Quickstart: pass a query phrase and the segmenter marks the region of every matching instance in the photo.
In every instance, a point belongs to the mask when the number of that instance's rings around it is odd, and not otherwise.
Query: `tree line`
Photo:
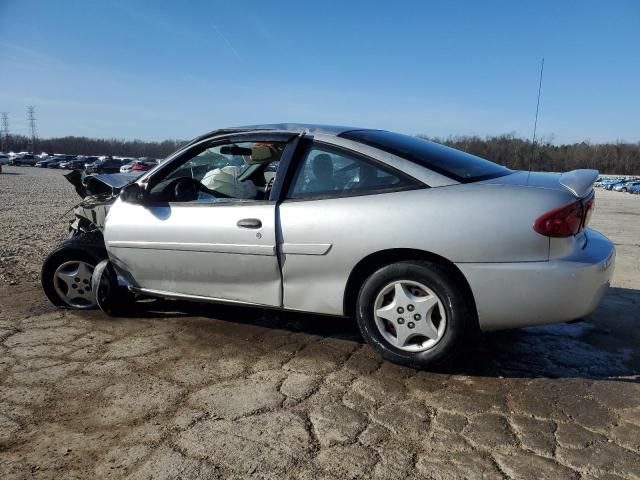
[[[146,141],[141,140],[107,139],[99,139],[84,137],[69,136],[56,138],[38,139],[36,143],[36,153],[43,152],[60,154],[110,156],[163,158],[176,150],[186,142],[182,140]],[[21,151],[31,151],[31,137],[16,135],[11,135],[8,141],[4,140],[6,150]]]
[[[485,137],[471,136],[459,136],[444,138],[431,138],[424,135],[419,136],[471,153],[511,168],[520,170],[565,171],[581,168],[594,168],[605,174],[640,175],[640,143],[610,143],[594,144],[587,142],[559,145],[555,145],[550,142],[540,142],[533,145],[531,141],[515,137],[511,134]],[[137,140],[111,139],[100,139],[70,136],[58,138],[38,139],[37,150],[52,153],[83,155],[114,155],[118,156],[164,158],[186,142],[182,140],[166,140],[158,142]],[[29,148],[31,138],[24,136],[12,135],[3,147],[7,150],[21,151]]]
[[[597,169],[604,174],[640,175],[640,143],[610,143],[594,144],[587,142],[559,145],[555,145],[549,142],[543,142],[534,144],[529,140],[518,138],[513,135],[507,134],[503,135],[482,138],[477,136],[463,136],[449,137],[445,139],[431,138],[422,135],[418,137],[426,138],[481,157],[517,170],[524,170],[551,171],[560,172],[583,168]]]

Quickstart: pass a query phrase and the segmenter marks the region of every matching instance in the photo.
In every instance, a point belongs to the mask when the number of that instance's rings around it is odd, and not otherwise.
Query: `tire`
[[[449,364],[463,351],[468,339],[479,330],[473,301],[459,280],[459,273],[450,267],[436,263],[423,261],[406,261],[388,265],[378,270],[368,277],[359,291],[356,308],[358,325],[365,340],[386,359],[399,364],[420,368],[433,368]],[[401,335],[394,335],[397,327],[403,336],[408,332],[407,343],[399,346]],[[405,298],[396,290],[400,284],[401,292],[412,293]],[[422,336],[419,331],[429,332],[431,337]],[[380,312],[390,319],[382,318],[374,312]],[[402,299],[409,299],[409,304],[402,303]],[[428,310],[428,305],[434,305],[432,310]],[[395,303],[397,294],[400,299]],[[389,304],[389,296],[393,297]]]
[[[96,307],[95,299],[91,290],[90,280],[93,269],[100,261],[107,258],[107,255],[101,233],[82,233],[60,243],[47,257],[43,264],[41,272],[41,284],[45,294],[51,303],[56,306],[72,309],[91,309]],[[78,296],[72,298],[68,296],[71,290]],[[79,283],[74,281],[80,279]]]
[[[96,300],[99,308],[106,314],[113,317],[119,317],[131,313],[135,310],[135,296],[125,287],[118,285],[118,278],[116,272],[108,259],[102,261],[96,266],[92,276],[92,284],[96,292]]]

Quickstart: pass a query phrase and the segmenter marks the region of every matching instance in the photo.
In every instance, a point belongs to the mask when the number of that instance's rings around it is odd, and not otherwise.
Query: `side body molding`
[[[308,243],[282,243],[280,246],[280,252],[284,254],[299,255],[326,255],[330,250],[333,244],[329,243],[320,243],[316,244]]]

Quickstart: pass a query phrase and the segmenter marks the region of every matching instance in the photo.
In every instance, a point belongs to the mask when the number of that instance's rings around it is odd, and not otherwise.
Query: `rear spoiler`
[[[592,187],[598,177],[599,173],[598,170],[590,169],[579,169],[567,172],[561,175],[560,178],[559,183],[565,188],[578,198],[584,198],[592,189]]]

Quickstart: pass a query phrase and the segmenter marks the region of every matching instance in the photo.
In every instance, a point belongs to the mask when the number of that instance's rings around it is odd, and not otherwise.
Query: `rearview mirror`
[[[146,192],[144,188],[137,183],[131,183],[123,188],[120,193],[120,197],[123,201],[127,203],[138,204],[142,204],[146,196]]]
[[[234,145],[229,145],[225,146],[221,146],[220,153],[224,155],[230,155],[251,156],[252,154],[252,149],[248,148],[241,147]]]

